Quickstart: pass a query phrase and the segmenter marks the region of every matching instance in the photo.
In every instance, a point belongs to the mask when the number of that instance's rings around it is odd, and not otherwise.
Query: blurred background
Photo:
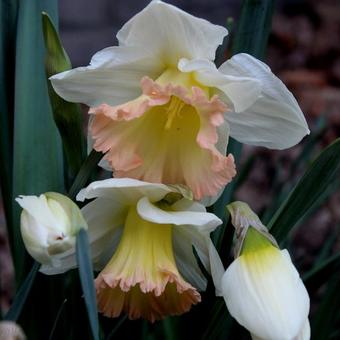
[[[281,197],[291,189],[317,154],[340,135],[340,2],[336,0],[287,0],[277,2],[265,61],[294,94],[300,104],[310,126],[311,136],[295,147],[284,151],[272,151],[261,148],[244,146],[240,164],[246,171],[236,193],[236,198],[247,202],[266,222],[281,202]],[[88,64],[93,54],[102,48],[117,44],[115,37],[117,30],[132,16],[143,8],[150,1],[142,0],[102,0],[98,1],[84,0],[59,0],[60,16],[60,33],[65,48],[70,57],[74,67]],[[340,193],[335,190],[323,206],[307,218],[293,234],[290,243],[286,246],[292,248],[294,261],[302,272],[309,270],[314,262],[339,251],[340,245],[339,229],[340,225]],[[236,22],[240,12],[241,1],[233,0],[187,0],[185,1],[167,1],[190,13],[221,25],[226,25],[228,16]],[[3,210],[0,204],[0,262],[1,304],[3,312],[9,307],[13,293],[13,268],[9,252]],[[318,292],[316,292],[313,304],[318,303]]]

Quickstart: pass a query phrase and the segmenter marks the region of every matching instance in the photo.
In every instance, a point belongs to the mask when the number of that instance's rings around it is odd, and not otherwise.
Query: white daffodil
[[[305,119],[295,99],[282,82],[274,76],[267,65],[247,54],[237,54],[217,69],[213,62],[216,50],[228,33],[226,29],[190,15],[175,7],[160,1],[152,1],[147,7],[127,22],[117,34],[119,46],[106,48],[94,55],[89,66],[78,68],[55,75],[50,78],[55,91],[66,100],[85,103],[91,107],[92,120],[89,131],[94,142],[93,149],[105,153],[105,159],[116,177],[129,177],[147,181],[171,184],[185,184],[191,188],[197,200],[207,196],[213,197],[235,176],[235,165],[232,155],[225,156],[229,134],[240,142],[279,149],[287,148],[296,144],[309,132]]]
[[[222,278],[222,292],[230,314],[243,326],[249,330],[254,339],[271,340],[305,340],[310,338],[310,330],[308,318],[309,308],[309,297],[305,287],[286,250],[280,250],[271,236],[266,236],[266,229],[257,217],[245,203],[237,202],[228,206],[232,216],[233,223],[236,228],[236,232],[240,239],[239,255],[227,269]]]
[[[188,311],[191,306],[199,302],[201,298],[198,291],[206,289],[206,280],[199,268],[192,247],[194,246],[202,262],[209,271],[214,271],[214,262],[210,259],[215,250],[208,234],[223,222],[216,216],[207,212],[204,206],[190,199],[191,192],[180,186],[168,186],[161,184],[147,183],[132,179],[109,179],[92,183],[78,194],[77,199],[81,201],[96,198],[81,210],[87,222],[90,245],[95,270],[101,271],[95,281],[99,311],[109,317],[116,317],[125,311],[132,320],[141,317],[154,321],[169,315],[177,315]],[[73,257],[67,257],[63,266],[45,271],[49,274],[56,274],[67,270],[75,266],[74,250]]]
[[[41,271],[44,272],[49,268],[60,268],[61,263],[65,263],[65,261],[73,251],[78,231],[82,228],[87,229],[87,225],[79,209],[75,203],[67,197],[58,193],[52,192],[48,192],[39,196],[19,196],[16,200],[23,209],[21,216],[21,233],[26,248],[30,255],[37,261],[42,264]]]

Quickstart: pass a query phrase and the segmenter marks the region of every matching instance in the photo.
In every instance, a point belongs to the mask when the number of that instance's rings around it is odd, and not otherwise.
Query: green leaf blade
[[[38,262],[34,262],[34,263],[31,270],[20,288],[15,296],[14,300],[4,319],[7,320],[13,321],[17,321],[20,315],[28,296],[40,267],[40,265]]]
[[[83,130],[82,115],[79,104],[71,103],[66,101],[57,95],[48,79],[48,91],[53,112],[53,116],[62,138],[64,152],[66,157],[67,165],[67,182],[71,183],[74,179],[81,166],[82,162],[85,157],[85,142],[83,134]],[[46,48],[45,67],[47,77],[71,69],[71,64],[68,56],[63,47],[56,29],[47,13],[42,12],[42,24],[45,44]]]
[[[36,1],[20,1],[19,5],[17,29],[16,52],[15,99],[14,134],[13,165],[13,196],[38,194],[48,191],[64,192],[63,163],[63,157],[60,137],[53,119],[47,91],[47,86],[44,69],[44,49],[40,14],[44,9],[56,15],[57,11],[57,1],[44,2]],[[18,283],[23,279],[31,261],[27,256],[20,232],[20,210],[16,203],[13,207],[13,257]]]
[[[327,198],[333,187],[339,185],[340,175],[340,137],[325,149],[315,160],[295,187],[270,221],[268,227],[271,233],[279,242],[283,241],[293,227],[311,210]]]
[[[99,340],[99,331],[98,316],[96,299],[96,295],[94,285],[94,279],[93,272],[89,247],[89,243],[87,233],[84,229],[81,229],[77,236],[76,247],[76,253],[79,272],[80,279],[82,288],[84,295],[86,307],[87,308],[90,325],[93,337],[95,340]]]

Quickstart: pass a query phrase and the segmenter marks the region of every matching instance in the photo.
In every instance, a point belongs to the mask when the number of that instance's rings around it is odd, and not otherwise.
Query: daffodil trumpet
[[[213,62],[216,50],[228,33],[225,28],[196,17],[162,1],[154,0],[144,9],[127,22],[116,35],[120,46],[110,47],[96,53],[87,67],[81,67],[55,75],[50,78],[55,91],[66,100],[85,103],[90,106],[91,121],[89,125],[89,139],[96,150],[106,154],[100,165],[113,171],[114,177],[129,177],[152,182],[187,185],[192,190],[196,200],[205,199],[205,204],[210,205],[215,201],[225,185],[231,181],[236,172],[233,156],[226,154],[229,135],[240,142],[272,148],[282,149],[295,145],[309,132],[305,119],[294,97],[280,80],[274,76],[267,65],[247,54],[237,54],[217,68]]]

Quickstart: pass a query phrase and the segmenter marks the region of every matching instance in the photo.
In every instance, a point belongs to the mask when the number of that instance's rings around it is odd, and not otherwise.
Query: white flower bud
[[[77,234],[81,228],[87,229],[87,225],[77,205],[71,199],[61,194],[52,192],[48,192],[39,196],[19,196],[16,200],[23,209],[21,216],[21,232],[26,249],[35,260],[44,265],[49,265],[53,267],[58,267],[61,258],[70,250],[74,248]]]
[[[310,334],[308,321],[309,305],[309,297],[306,289],[297,271],[292,262],[287,250],[280,250],[257,216],[243,202],[237,202],[227,207],[232,215],[232,220],[237,231],[238,241],[238,249],[235,260],[227,269],[222,278],[222,292],[230,314],[243,326],[249,330],[254,339],[269,340],[286,340],[309,339]]]

